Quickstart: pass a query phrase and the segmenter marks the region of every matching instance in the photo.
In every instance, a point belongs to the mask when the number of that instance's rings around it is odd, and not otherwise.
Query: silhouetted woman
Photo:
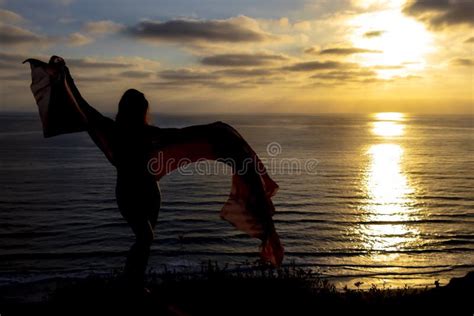
[[[125,276],[137,286],[141,287],[154,235],[153,230],[156,224],[161,201],[160,190],[155,178],[147,169],[147,163],[151,159],[152,145],[147,121],[148,113],[148,102],[143,93],[133,89],[129,89],[124,94],[119,103],[116,119],[116,141],[114,145],[114,154],[117,172],[116,195],[119,210],[134,232],[136,239],[129,252],[125,268]]]
[[[107,139],[103,143],[107,143],[117,171],[116,192],[116,199],[120,212],[132,229],[136,239],[129,251],[126,262],[124,272],[125,281],[131,289],[140,291],[144,289],[144,276],[154,235],[153,231],[156,224],[161,202],[161,196],[158,184],[154,176],[148,169],[148,165],[153,149],[152,139],[161,129],[147,124],[149,104],[143,93],[133,89],[127,90],[120,99],[115,122],[101,114],[89,105],[80,95],[69,72],[66,67],[66,79],[88,122],[88,130],[91,137],[97,142],[97,133],[93,132],[98,129]]]
[[[272,220],[274,208],[271,198],[279,187],[268,175],[263,164],[251,147],[235,129],[222,122],[178,128],[159,128],[148,124],[148,102],[143,93],[133,89],[126,90],[120,101],[115,121],[104,116],[88,104],[80,94],[62,58],[52,55],[49,64],[33,59],[28,59],[32,68],[32,91],[40,109],[45,136],[49,137],[63,133],[87,130],[90,136],[117,170],[116,196],[119,210],[134,232],[136,239],[128,254],[124,274],[128,286],[138,293],[144,289],[144,277],[161,201],[160,192],[157,182],[164,175],[179,167],[181,161],[193,162],[203,159],[223,159],[234,169],[231,192],[221,211],[220,216],[250,236],[261,239],[261,259],[276,266],[281,264],[283,257],[283,250]],[[149,162],[156,158],[157,152],[162,159],[158,166],[165,167],[158,170],[149,169]]]

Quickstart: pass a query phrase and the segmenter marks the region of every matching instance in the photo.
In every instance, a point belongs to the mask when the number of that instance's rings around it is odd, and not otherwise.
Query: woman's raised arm
[[[103,128],[112,128],[114,124],[113,120],[103,115],[89,104],[82,96],[74,82],[74,81],[67,66],[64,66],[64,72],[66,81],[69,88],[80,109],[84,114],[87,120],[88,127],[97,127],[101,126]]]
[[[71,75],[70,74],[68,67],[64,66],[64,73],[67,86],[81,111],[85,115],[87,130],[94,143],[100,148],[107,158],[112,164],[115,164],[113,153],[114,152],[113,148],[115,133],[115,121],[103,115],[89,104],[82,96],[77,88]]]

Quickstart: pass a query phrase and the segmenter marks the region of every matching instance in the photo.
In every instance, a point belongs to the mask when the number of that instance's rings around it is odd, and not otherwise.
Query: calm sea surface
[[[177,127],[223,120],[235,126],[263,159],[280,189],[274,200],[277,210],[274,220],[286,249],[285,264],[311,268],[340,285],[358,281],[396,286],[432,284],[437,279],[444,283],[453,276],[460,276],[474,268],[474,120],[472,116],[418,116],[392,113],[375,115],[331,115],[297,116],[285,115],[155,116],[154,123],[162,127]],[[37,113],[27,114],[0,114],[0,284],[18,281],[23,282],[59,276],[82,276],[94,272],[109,272],[124,265],[124,256],[133,240],[132,232],[117,210],[114,193],[115,171],[85,133],[66,135],[44,140]],[[219,218],[219,211],[229,194],[230,178],[223,167],[209,176],[198,174],[191,166],[184,175],[176,172],[160,181],[163,199],[149,266],[158,270],[165,266],[181,269],[199,267],[203,261],[212,260],[233,265],[257,260],[259,242],[244,235]]]

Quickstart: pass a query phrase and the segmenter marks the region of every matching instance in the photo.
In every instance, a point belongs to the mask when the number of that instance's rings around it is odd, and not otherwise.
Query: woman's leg
[[[145,188],[141,187],[137,190],[137,187],[125,187],[118,184],[116,190],[118,206],[121,213],[131,227],[136,239],[128,253],[124,271],[124,275],[130,286],[143,289],[144,283],[144,278],[149,256],[151,244],[154,238],[153,229],[156,223],[161,202],[161,198],[159,188],[154,180],[151,185]]]
[[[158,182],[156,182],[156,187],[154,187],[154,191],[152,200],[151,205],[149,216],[148,220],[153,230],[155,228],[158,218],[159,211],[161,207],[161,193],[160,188]]]
[[[150,249],[154,236],[152,227],[148,219],[144,218],[140,219],[127,220],[134,233],[136,238],[136,239],[129,251],[126,262],[124,274],[131,287],[136,287],[139,289],[143,289],[144,283],[144,278],[149,256]]]

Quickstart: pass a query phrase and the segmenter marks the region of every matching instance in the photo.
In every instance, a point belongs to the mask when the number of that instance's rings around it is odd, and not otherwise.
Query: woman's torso
[[[113,149],[114,153],[115,166],[117,170],[117,179],[116,192],[118,205],[126,208],[139,206],[145,207],[150,204],[156,203],[157,198],[159,198],[159,188],[154,176],[150,172],[148,168],[149,161],[152,156],[152,140],[147,130],[146,126],[134,128],[126,127],[122,127],[116,124],[116,131]]]

